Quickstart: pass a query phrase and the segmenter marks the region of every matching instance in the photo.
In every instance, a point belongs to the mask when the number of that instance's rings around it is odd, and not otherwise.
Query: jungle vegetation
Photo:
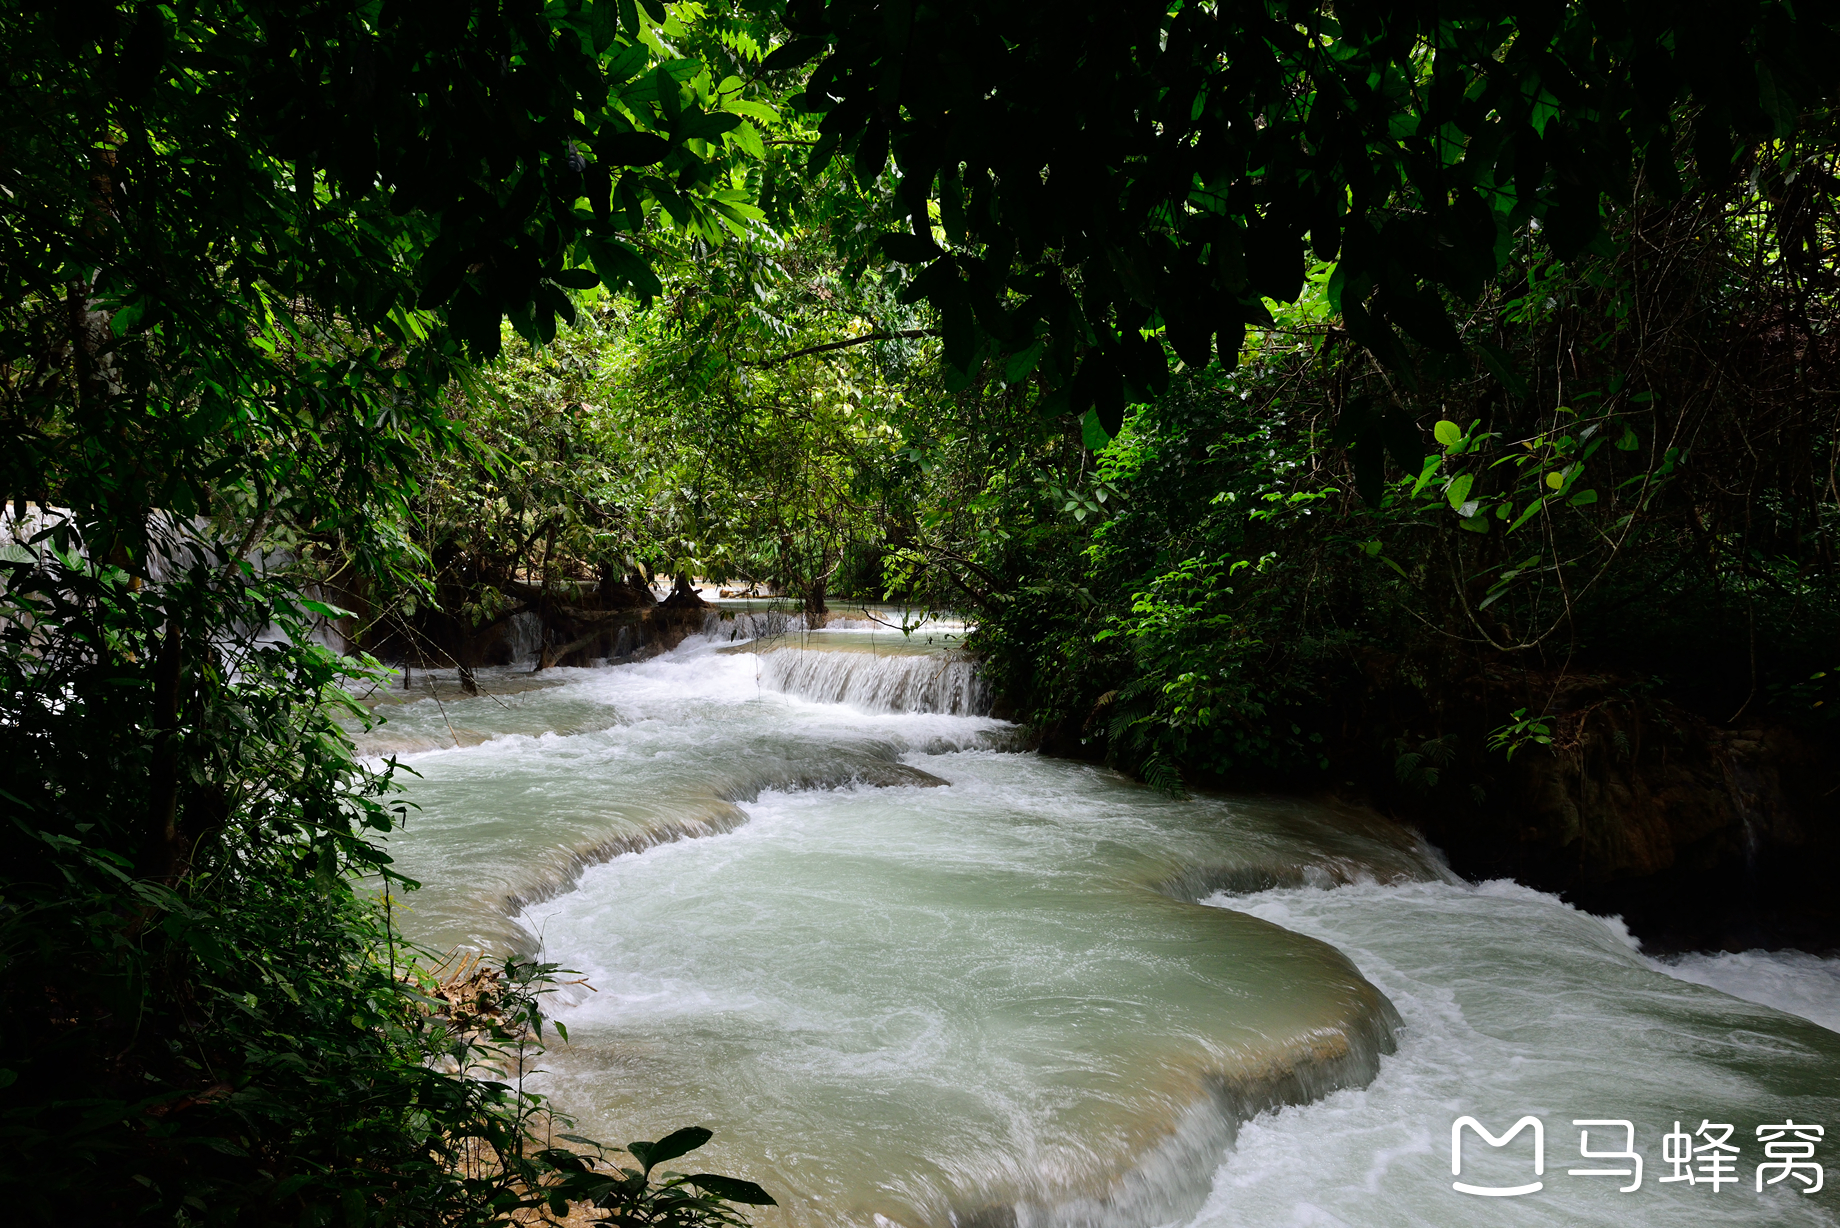
[[[393,926],[386,834],[406,818],[394,771],[354,757],[352,693],[404,662],[468,669],[513,615],[646,603],[662,575],[776,587],[813,619],[838,599],[890,599],[970,615],[987,674],[1050,748],[1108,761],[1170,791],[1210,783],[1344,786],[1481,821],[1509,759],[1566,737],[1566,686],[1600,707],[1654,695],[1725,725],[1760,714],[1824,729],[1837,622],[1834,19],[1792,4],[1024,3],[308,0],[88,3],[0,9],[0,471],[13,542],[0,565],[0,1174],[22,1215],[147,1223],[476,1223],[592,1198],[646,1223],[727,1222],[768,1193],[725,1176],[651,1174],[708,1138],[696,1127],[592,1164],[509,1072],[544,1038],[544,966],[506,965],[458,1003]]]

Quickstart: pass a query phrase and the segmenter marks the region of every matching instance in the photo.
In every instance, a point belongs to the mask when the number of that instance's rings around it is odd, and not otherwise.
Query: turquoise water
[[[1017,752],[1017,730],[977,713],[988,701],[952,654],[852,630],[743,646],[715,637],[633,666],[551,672],[552,686],[497,697],[395,705],[368,749],[405,754],[419,811],[391,846],[400,866],[423,881],[405,925],[430,946],[515,945],[581,970],[591,987],[556,1005],[572,1039],[545,1054],[537,1082],[593,1136],[621,1141],[702,1123],[718,1133],[697,1162],[762,1182],[783,1204],[756,1217],[762,1224],[1833,1224],[1834,1199],[1749,1187],[1718,1190],[1661,1184],[1660,1134],[1676,1119],[1732,1121],[1746,1138],[1764,1119],[1840,1123],[1840,1037],[1799,1017],[1682,980],[1638,954],[1613,925],[1511,884],[1464,885],[1405,831],[1335,806],[1275,799],[1167,799],[1100,769]],[[1498,1131],[1529,1112],[1545,1121],[1548,1179],[1528,1198],[1480,1199],[1451,1190],[1450,1123],[1471,1113]],[[1563,1171],[1578,1164],[1575,1117],[1632,1119],[1650,1176],[1635,1194]],[[1523,1140],[1464,1169],[1507,1179]],[[1768,965],[1806,995],[1827,992],[1807,969]]]

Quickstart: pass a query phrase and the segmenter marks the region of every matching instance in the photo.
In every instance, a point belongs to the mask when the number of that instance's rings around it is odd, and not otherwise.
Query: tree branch
[[[878,331],[858,337],[806,347],[772,359],[743,365],[762,366],[783,364],[799,357],[851,347],[870,342],[940,335],[936,329],[908,329],[889,331]]]

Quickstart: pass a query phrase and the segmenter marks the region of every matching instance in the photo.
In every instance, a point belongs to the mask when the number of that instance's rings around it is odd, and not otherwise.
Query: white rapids
[[[410,827],[390,842],[399,866],[428,885],[407,901],[406,929],[430,946],[518,946],[582,971],[593,988],[559,1006],[571,1043],[551,1047],[536,1084],[579,1121],[578,1132],[620,1142],[700,1123],[718,1134],[696,1163],[762,1182],[783,1205],[754,1215],[761,1225],[1351,1225],[1834,1225],[1833,1191],[1752,1190],[1757,1125],[1789,1120],[1840,1125],[1840,1036],[1778,1007],[1832,1024],[1840,1008],[1829,962],[1762,956],[1660,965],[1637,954],[1618,926],[1512,884],[1462,884],[1415,838],[1372,817],[1313,802],[1217,797],[1174,801],[1096,768],[1019,753],[969,663],[935,647],[846,628],[736,646],[719,632],[633,666],[552,671],[522,693],[395,704],[361,748],[412,766]],[[1542,1190],[1524,1198],[1474,1198],[1451,1189],[1449,1130],[1466,1113],[1498,1132],[1526,1113],[1542,1118],[1547,1156]],[[1662,1184],[1661,1135],[1676,1121],[1733,1123],[1744,1186]],[[1625,1195],[1607,1178],[1578,1177],[1576,1118],[1632,1120],[1645,1182]],[[1465,1172],[1486,1183],[1530,1162],[1526,1134],[1499,1153],[1466,1155]]]

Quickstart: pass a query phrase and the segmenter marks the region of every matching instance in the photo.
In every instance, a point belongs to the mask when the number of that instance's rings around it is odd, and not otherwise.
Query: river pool
[[[874,626],[745,640],[759,626],[711,618],[707,633],[648,661],[604,668],[482,674],[482,697],[397,695],[361,748],[412,766],[410,825],[390,840],[399,867],[426,885],[404,901],[403,928],[428,947],[521,948],[580,971],[589,984],[555,1003],[571,1042],[552,1046],[533,1081],[589,1135],[623,1142],[698,1123],[717,1131],[695,1165],[760,1181],[782,1204],[754,1215],[760,1225],[1835,1225],[1836,1188],[1802,1195],[1807,1168],[1756,1191],[1759,1125],[1840,1125],[1840,1033],[1840,962],[1790,954],[1646,959],[1619,925],[1511,883],[1463,883],[1411,833],[1347,807],[1292,799],[1214,796],[1172,800],[1100,768],[1028,754],[946,633],[909,639]],[[1662,1139],[1677,1122],[1698,1148],[1729,1123],[1740,1183],[1668,1182]],[[1634,1164],[1581,1158],[1578,1120],[1630,1123],[1643,1179],[1571,1174]],[[1466,1132],[1461,1175],[1451,1174],[1452,1123],[1468,1115],[1498,1134],[1530,1114],[1543,1129],[1544,1171],[1534,1175],[1531,1130],[1497,1151]],[[1455,1180],[1482,1188],[1540,1184],[1525,1195],[1481,1197],[1452,1189]],[[1589,1128],[1593,1150],[1622,1150],[1623,1127]],[[1815,1146],[1831,1175],[1840,1139]]]

